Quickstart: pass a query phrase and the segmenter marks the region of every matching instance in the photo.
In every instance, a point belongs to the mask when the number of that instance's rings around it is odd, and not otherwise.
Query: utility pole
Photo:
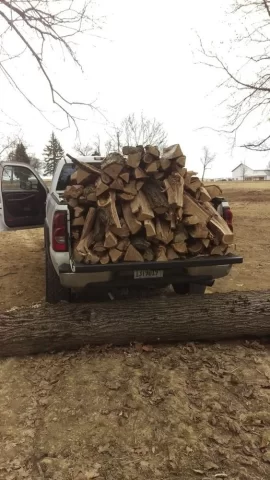
[[[120,152],[120,132],[118,131],[116,132],[117,138],[117,150],[119,154]]]

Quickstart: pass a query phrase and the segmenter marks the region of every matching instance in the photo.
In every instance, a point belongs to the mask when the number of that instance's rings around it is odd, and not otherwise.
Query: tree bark
[[[191,296],[177,297],[173,295],[156,296],[151,298],[110,301],[104,303],[46,305],[0,313],[0,356],[8,356],[32,354],[63,350],[70,350],[79,348],[86,345],[98,345],[103,344],[126,345],[136,341],[146,343],[159,343],[195,340],[217,340],[241,337],[255,337],[266,336],[270,334],[270,292],[250,292],[246,293],[217,294],[201,296]]]

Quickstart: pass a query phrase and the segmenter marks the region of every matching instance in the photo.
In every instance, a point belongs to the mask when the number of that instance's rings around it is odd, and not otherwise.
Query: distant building
[[[270,169],[260,170],[254,170],[242,163],[241,164],[237,166],[233,171],[232,169],[232,178],[233,180],[237,180],[244,181],[242,180],[251,181],[266,180],[270,180]]]

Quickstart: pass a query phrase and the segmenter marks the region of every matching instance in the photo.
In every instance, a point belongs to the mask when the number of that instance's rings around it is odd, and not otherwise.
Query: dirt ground
[[[0,360],[0,480],[86,480],[94,478],[101,480],[143,479],[178,480],[198,479],[265,480],[270,478],[270,359],[268,342],[242,342],[233,343],[184,345],[160,347],[135,347],[124,349],[87,349],[74,353]],[[270,183],[233,184],[221,185],[233,208],[238,253],[244,256],[245,264],[234,268],[230,277],[217,282],[211,292],[221,292],[269,289],[270,275],[268,252],[270,243]],[[43,233],[39,230],[29,230],[24,232],[0,233],[0,310],[44,301]]]

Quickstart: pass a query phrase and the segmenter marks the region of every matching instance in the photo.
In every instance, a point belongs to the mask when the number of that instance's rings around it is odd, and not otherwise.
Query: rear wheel
[[[62,286],[60,282],[60,279],[55,270],[51,260],[46,253],[45,259],[46,265],[46,302],[54,304],[63,301],[71,302],[71,290]]]
[[[174,284],[172,285],[174,290],[176,294],[182,295],[191,294],[199,294],[203,295],[204,294],[206,289],[206,285],[199,284],[195,284],[191,283],[190,284],[186,283],[177,283],[179,284]]]

